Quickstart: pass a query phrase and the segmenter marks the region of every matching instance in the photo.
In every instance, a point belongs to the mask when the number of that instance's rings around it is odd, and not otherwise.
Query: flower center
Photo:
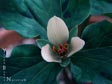
[[[65,59],[66,57],[66,53],[67,55],[69,45],[68,42],[64,42],[64,44],[59,44],[58,47],[57,47],[53,45],[52,50],[59,55],[61,59]]]

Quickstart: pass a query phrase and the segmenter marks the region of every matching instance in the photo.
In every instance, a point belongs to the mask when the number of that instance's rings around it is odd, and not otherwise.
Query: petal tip
[[[62,19],[56,16],[54,16],[48,21],[47,30],[47,35],[50,42],[55,45],[63,43],[63,42],[68,40],[69,36],[69,31],[66,24],[65,23]],[[63,33],[62,34],[62,32],[63,32]]]
[[[71,49],[68,55],[69,58],[72,54],[73,54],[79,51],[84,47],[85,43],[86,42],[78,37],[73,37],[71,40]]]

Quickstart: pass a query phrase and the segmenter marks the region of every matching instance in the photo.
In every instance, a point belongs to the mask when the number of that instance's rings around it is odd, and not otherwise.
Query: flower
[[[58,17],[55,16],[51,18],[48,22],[47,29],[47,33],[48,39],[50,42],[51,44],[52,42],[52,47],[50,44],[46,44],[46,45],[42,47],[41,52],[42,57],[45,61],[50,62],[57,62],[61,63],[62,61],[63,60],[71,56],[75,53],[82,49],[85,43],[84,40],[83,40],[78,37],[72,37],[70,42],[68,42],[69,36],[69,32],[67,27],[63,20]]]

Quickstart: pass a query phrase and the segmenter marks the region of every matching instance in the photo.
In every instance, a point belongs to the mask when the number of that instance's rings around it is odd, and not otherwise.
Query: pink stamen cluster
[[[57,48],[55,47],[57,46],[53,46],[52,49],[55,53],[57,53],[63,60],[66,56],[67,51],[68,53],[68,46],[69,46],[67,42],[64,42],[63,46],[62,44],[59,44]]]

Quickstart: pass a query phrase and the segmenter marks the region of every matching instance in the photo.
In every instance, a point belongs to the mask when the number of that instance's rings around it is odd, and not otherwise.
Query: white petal
[[[42,57],[45,61],[50,62],[61,62],[61,59],[57,56],[59,55],[54,54],[51,49],[49,44],[46,44],[46,45],[42,47],[41,52]]]
[[[51,43],[55,45],[63,43],[63,42],[68,40],[69,36],[69,32],[67,27],[63,20],[58,17],[55,16],[51,18],[48,23],[47,28],[47,32],[48,38]]]
[[[68,57],[69,57],[83,48],[85,44],[85,41],[81,39],[78,37],[73,37],[71,40],[70,51],[68,55]]]

